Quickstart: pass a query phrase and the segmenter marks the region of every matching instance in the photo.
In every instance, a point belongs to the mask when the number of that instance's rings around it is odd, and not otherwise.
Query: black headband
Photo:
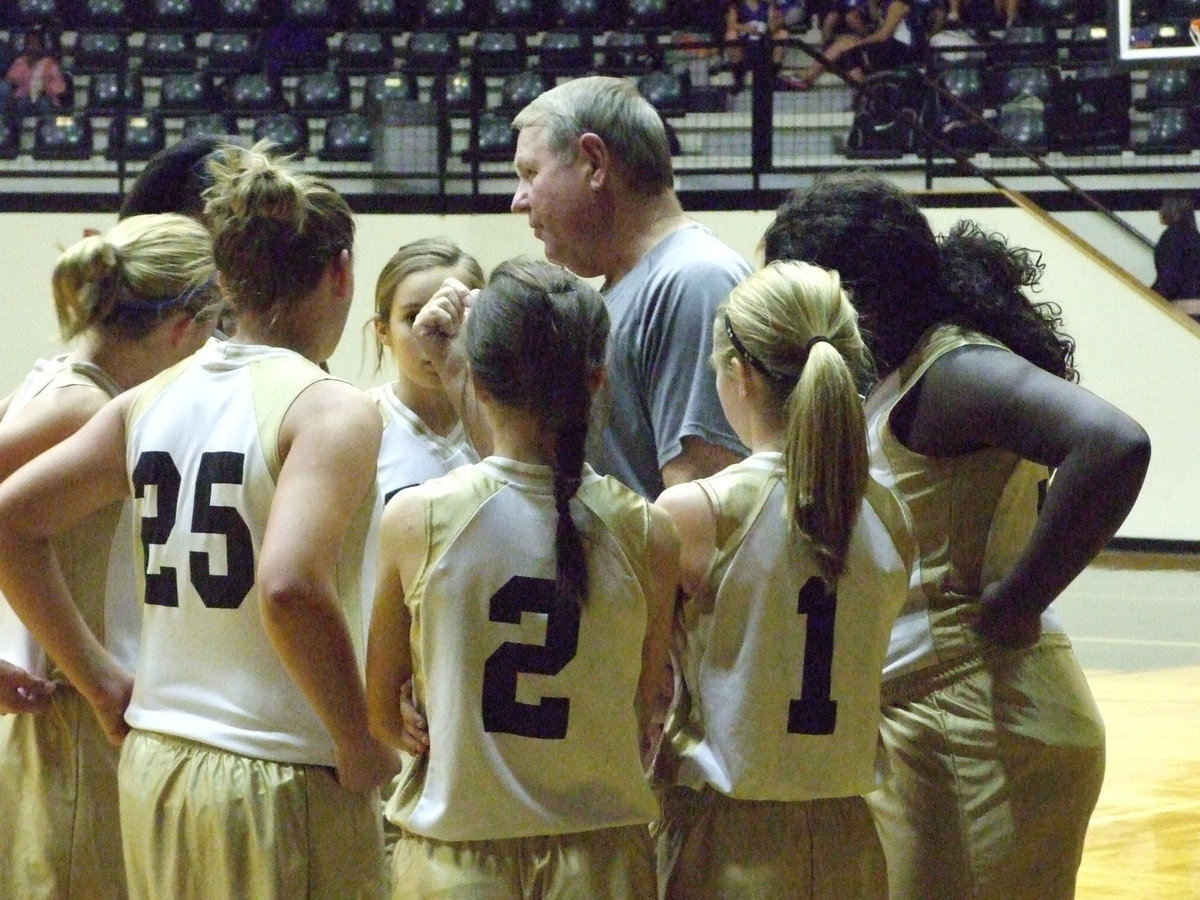
[[[727,311],[724,316],[725,331],[733,347],[747,362],[761,373],[771,379],[780,382],[795,381],[799,376],[781,373],[771,369],[757,357],[750,352],[736,334]],[[823,342],[833,345],[829,338],[823,335],[816,335],[809,339],[804,348],[804,360],[801,367],[807,362],[807,358],[813,346],[818,343]]]

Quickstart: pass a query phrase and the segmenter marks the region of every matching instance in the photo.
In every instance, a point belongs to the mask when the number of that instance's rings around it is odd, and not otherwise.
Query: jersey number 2
[[[245,521],[235,508],[212,504],[212,491],[215,484],[241,485],[243,481],[244,454],[232,452],[207,452],[202,455],[193,500],[191,532],[224,535],[226,547],[227,575],[212,574],[208,552],[189,552],[189,573],[192,585],[207,608],[234,609],[241,604],[254,582],[253,542]],[[141,536],[146,569],[146,604],[174,607],[179,605],[175,567],[161,567],[158,572],[150,572],[149,545],[165,545],[176,523],[178,498],[181,488],[181,475],[170,454],[164,451],[145,451],[140,455],[132,477],[136,498],[144,499],[146,487],[152,485],[156,490],[155,515],[141,518]]]
[[[835,729],[837,704],[831,697],[834,628],[836,607],[836,593],[829,591],[823,579],[812,576],[800,590],[797,613],[807,616],[801,692],[801,698],[790,700],[787,733],[806,734],[831,734]]]
[[[561,739],[566,736],[570,701],[565,697],[543,697],[535,704],[520,702],[516,696],[519,673],[557,675],[574,657],[577,652],[581,610],[573,604],[558,602],[555,596],[555,583],[548,579],[514,576],[490,599],[489,616],[490,621],[519,624],[523,612],[546,614],[546,636],[544,645],[510,642],[503,643],[489,656],[484,665],[482,692],[482,714],[485,732],[504,733],[542,739]]]

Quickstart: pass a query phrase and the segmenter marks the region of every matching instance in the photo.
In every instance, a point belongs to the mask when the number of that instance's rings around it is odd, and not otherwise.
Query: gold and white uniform
[[[589,590],[583,608],[560,603],[554,595],[556,515],[550,468],[492,457],[426,483],[426,552],[404,598],[411,614],[415,695],[428,720],[430,747],[387,804],[387,817],[403,830],[393,868],[394,897],[417,896],[427,889],[468,890],[461,878],[470,877],[476,891],[487,875],[463,876],[460,866],[445,864],[450,854],[487,856],[518,896],[544,896],[545,885],[522,884],[518,871],[550,841],[553,857],[560,860],[577,836],[593,833],[607,842],[608,877],[642,885],[641,892],[616,882],[605,888],[613,897],[642,896],[654,890],[646,826],[658,810],[641,768],[635,702],[647,624],[650,577],[645,561],[650,523],[649,503],[613,480],[587,470],[570,507],[589,560]]]
[[[331,376],[289,349],[211,341],[192,357],[140,387],[126,419],[127,458],[143,550],[143,632],[133,696],[125,717],[134,730],[126,741],[120,772],[122,826],[131,893],[139,897],[379,897],[384,885],[378,800],[345,792],[334,782],[334,742],[275,652],[264,625],[254,576],[280,466],[278,432],[288,410],[304,389]],[[365,549],[378,520],[379,500],[372,489],[350,521],[334,578],[352,640],[361,660],[369,611],[361,581]]]
[[[870,799],[885,849],[892,898],[1071,898],[1088,821],[1099,793],[1104,767],[1104,727],[1082,672],[1052,609],[1042,616],[1042,637],[1032,649],[1012,651],[985,644],[973,629],[981,592],[1005,573],[1028,542],[1050,474],[1046,468],[995,447],[944,459],[927,457],[905,448],[889,426],[891,411],[937,360],[963,346],[1001,346],[981,335],[955,326],[942,326],[929,332],[898,371],[883,382],[869,401],[869,435],[873,474],[896,491],[910,508],[919,556],[908,596],[893,633],[885,671],[883,736],[893,776]]]
[[[882,854],[861,796],[875,788],[881,668],[893,620],[905,596],[912,554],[904,508],[886,489],[870,481],[850,542],[843,574],[833,586],[823,580],[811,542],[784,518],[784,465],[778,452],[761,452],[697,483],[709,499],[716,524],[716,552],[702,589],[688,599],[676,621],[676,655],[682,680],[669,720],[657,773],[668,783],[663,820],[658,826],[660,890],[669,897],[877,896],[884,888]]]
[[[51,662],[0,596],[0,657],[36,674],[60,682],[47,709],[41,713],[0,716],[0,840],[8,859],[0,868],[0,897],[105,900],[127,896],[117,815],[117,749],[109,743],[86,702]],[[72,598],[90,629],[129,669],[135,664],[140,620],[129,502],[118,502],[105,507],[53,541]],[[121,388],[94,364],[71,361],[67,355],[38,362],[14,395],[4,418],[11,420],[41,393],[69,386],[97,387],[112,398]]]

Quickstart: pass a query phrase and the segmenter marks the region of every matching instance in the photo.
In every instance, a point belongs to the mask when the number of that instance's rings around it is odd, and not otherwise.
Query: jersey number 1
[[[831,697],[834,632],[837,593],[829,591],[823,579],[812,576],[800,590],[797,613],[807,616],[801,692],[801,698],[790,700],[787,733],[808,734],[831,734],[835,729],[837,704]]]
[[[208,552],[189,552],[189,573],[192,584],[206,607],[228,609],[238,608],[254,583],[254,565],[252,537],[242,516],[235,508],[211,503],[214,484],[243,484],[244,454],[232,452],[207,452],[202,455],[193,500],[191,532],[224,535],[226,547],[227,575],[211,573]],[[179,601],[175,567],[162,567],[156,572],[150,572],[149,545],[165,545],[176,524],[178,498],[181,488],[181,474],[167,451],[145,451],[140,455],[132,477],[136,498],[144,499],[146,487],[152,485],[156,490],[155,515],[141,517],[141,536],[146,572],[145,603],[177,608]]]
[[[482,713],[484,728],[488,733],[505,733],[541,739],[561,739],[566,736],[570,701],[565,697],[543,697],[535,704],[520,702],[516,696],[519,673],[557,675],[574,657],[577,651],[581,613],[576,605],[557,601],[554,581],[515,575],[490,599],[489,616],[490,621],[519,624],[523,612],[546,614],[546,636],[544,645],[510,642],[502,643],[485,661],[482,688]]]

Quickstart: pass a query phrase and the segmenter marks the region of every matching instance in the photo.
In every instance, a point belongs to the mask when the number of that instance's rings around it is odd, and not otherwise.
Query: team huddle
[[[550,261],[514,257],[488,273],[451,239],[432,237],[401,246],[378,274],[372,330],[397,379],[365,393],[324,368],[346,325],[353,288],[354,216],[338,192],[258,147],[214,143],[189,164],[197,198],[168,212],[124,208],[118,225],[63,252],[51,283],[68,354],[39,363],[0,407],[0,712],[1,898],[959,898],[1070,897],[1104,769],[1104,726],[1051,603],[1113,535],[1135,500],[1150,457],[1145,431],[1079,385],[1056,306],[1026,297],[1041,275],[1037,256],[965,222],[938,238],[911,196],[872,175],[832,178],[788,197],[765,232],[756,270],[680,209],[662,120],[625,80],[589,76],[557,85],[518,114],[514,211],[526,214]]]

